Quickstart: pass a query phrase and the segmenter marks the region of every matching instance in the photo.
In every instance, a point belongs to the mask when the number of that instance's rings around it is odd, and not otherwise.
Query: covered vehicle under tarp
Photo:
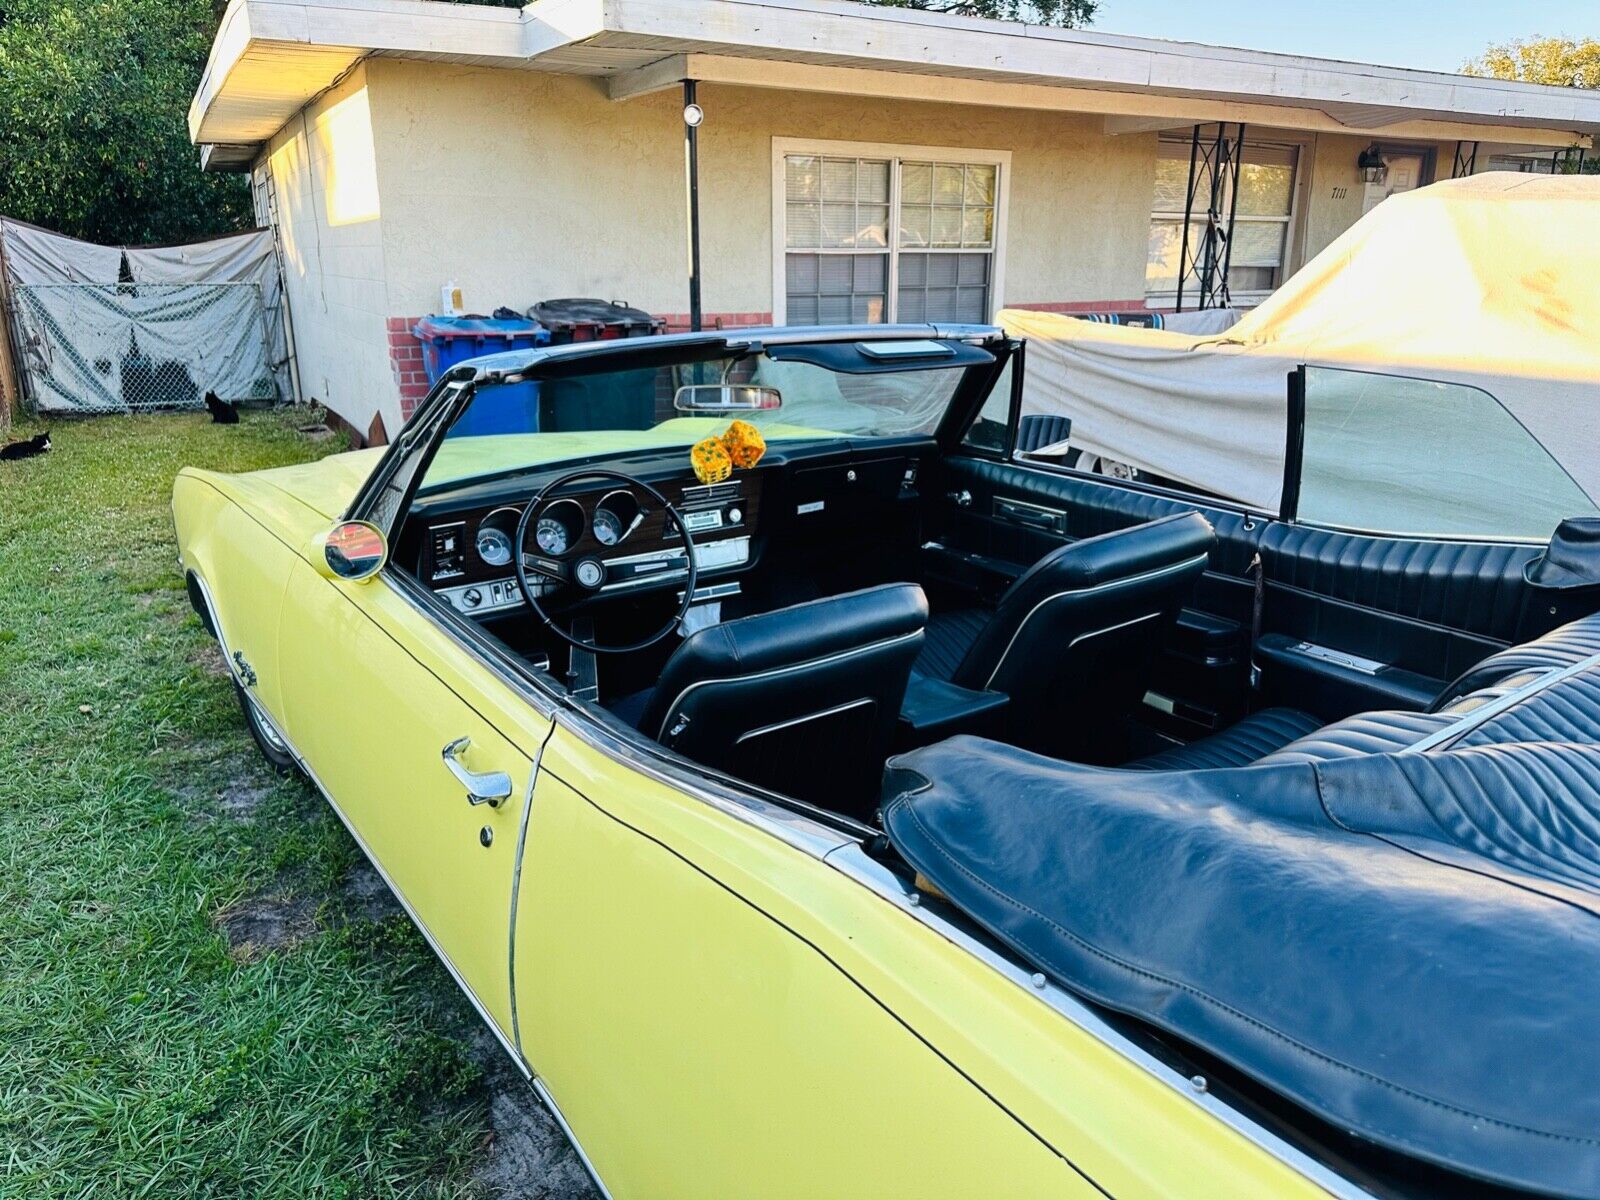
[[[1029,341],[1023,412],[1072,418],[1071,448],[1272,513],[1281,502],[1289,373],[1304,363],[1471,385],[1490,392],[1536,437],[1591,499],[1600,495],[1600,258],[1600,179],[1492,173],[1442,183],[1387,199],[1223,335],[1203,336],[1092,323],[1052,314],[1007,309],[999,318],[1009,333]]]

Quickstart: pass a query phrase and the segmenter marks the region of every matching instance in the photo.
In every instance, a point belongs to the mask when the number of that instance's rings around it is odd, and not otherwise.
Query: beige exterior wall
[[[385,322],[437,311],[442,284],[459,283],[470,312],[571,294],[622,300],[657,314],[682,314],[688,309],[681,97],[676,89],[620,103],[609,100],[602,80],[373,58],[278,133],[263,160],[275,186],[302,387],[364,432],[379,412],[390,435],[402,424],[401,394],[416,399],[418,382]],[[773,147],[774,138],[1005,151],[1011,155],[1001,305],[1062,305],[1142,302],[1158,135],[1106,135],[1102,117],[703,85],[699,98],[708,115],[701,134],[704,306],[707,314],[765,315],[774,310]],[[1371,136],[1303,135],[1301,189],[1289,270],[1312,258],[1361,216],[1363,193],[1355,162]],[[1437,174],[1448,175],[1455,146],[1437,146]]]
[[[380,411],[391,434],[400,427],[399,398],[390,363],[384,319],[390,310],[383,243],[383,226],[371,119],[372,99],[364,70],[358,69],[275,135],[256,170],[269,172],[277,213],[286,293],[293,323],[296,359],[304,398],[320,400],[364,434]]]
[[[436,308],[440,286],[452,277],[465,288],[468,308],[480,310],[557,295],[590,294],[620,299],[657,313],[683,313],[687,307],[681,98],[675,90],[621,103],[609,101],[600,82],[581,78],[375,59],[369,63],[391,304],[398,315]],[[1154,176],[1154,135],[1106,137],[1097,118],[708,86],[699,95],[708,117],[701,133],[704,306],[709,313],[763,313],[772,311],[772,139],[781,137],[1011,151],[1013,156],[1003,301],[1011,303],[1135,300],[1142,296],[1149,205]]]

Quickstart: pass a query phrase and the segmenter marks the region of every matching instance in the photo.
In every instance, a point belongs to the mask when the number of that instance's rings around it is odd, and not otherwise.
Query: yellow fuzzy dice
[[[708,485],[723,482],[731,476],[733,469],[733,461],[721,439],[713,437],[705,439],[693,446],[690,453],[692,467],[697,480]]]
[[[750,423],[736,419],[723,435],[721,440],[734,466],[741,469],[750,469],[757,465],[765,453],[766,444],[759,431]]]

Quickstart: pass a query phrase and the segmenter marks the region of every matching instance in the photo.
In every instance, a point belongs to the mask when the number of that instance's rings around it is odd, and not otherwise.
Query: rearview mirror
[[[783,398],[777,389],[754,385],[706,384],[681,386],[675,394],[674,407],[679,412],[697,415],[719,416],[780,409]]]
[[[371,578],[384,566],[387,558],[387,544],[383,534],[376,526],[364,521],[346,521],[319,535],[313,543],[313,564],[321,574],[328,578],[357,582]]]

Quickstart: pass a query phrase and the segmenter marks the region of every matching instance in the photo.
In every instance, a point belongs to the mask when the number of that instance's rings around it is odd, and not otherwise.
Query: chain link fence
[[[19,336],[20,366],[30,407],[38,413],[102,413],[203,408],[208,392],[229,403],[280,399],[271,366],[266,318],[260,287],[255,283],[174,284],[167,283],[17,285],[12,289]]]

